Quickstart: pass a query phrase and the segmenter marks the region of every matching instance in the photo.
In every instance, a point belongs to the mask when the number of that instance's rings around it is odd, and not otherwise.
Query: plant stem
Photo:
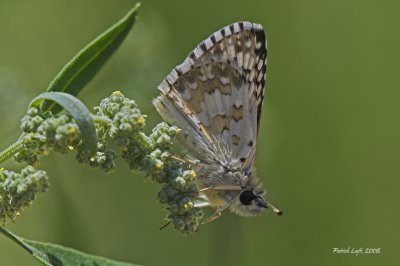
[[[18,152],[23,149],[23,140],[24,139],[20,138],[15,143],[11,145],[6,149],[1,152],[0,153],[0,163],[2,163],[9,159]]]
[[[10,239],[19,245],[33,255],[33,253],[31,249],[29,249],[22,240],[22,239],[12,233],[1,226],[0,227],[0,232],[2,233]]]
[[[153,148],[150,139],[142,132],[140,132],[137,136],[137,141],[149,150],[152,150]]]

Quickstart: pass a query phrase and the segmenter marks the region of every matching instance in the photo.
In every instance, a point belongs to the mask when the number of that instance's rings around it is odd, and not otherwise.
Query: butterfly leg
[[[201,225],[208,223],[215,220],[221,216],[223,210],[227,208],[228,204],[227,206],[223,206],[216,209],[216,212],[212,215],[206,218],[205,221],[200,224]],[[197,201],[194,206],[197,207],[201,208],[205,207],[210,206],[210,203],[206,201]],[[170,219],[169,221],[159,228],[161,230],[167,227],[172,222]],[[198,229],[197,230],[198,232]]]
[[[223,211],[228,207],[230,206],[228,205],[223,205],[225,206],[221,206],[217,208],[216,207],[215,213],[205,219],[201,224],[202,225],[206,224],[213,221],[217,219],[222,215],[222,211]]]
[[[184,159],[179,157],[175,155],[170,155],[170,159],[171,158],[183,164],[190,165],[196,165],[200,162],[197,160],[192,160],[185,158]]]
[[[242,190],[242,187],[239,185],[214,185],[212,186],[206,187],[199,190],[200,193],[203,192],[211,190],[224,190],[229,191]]]
[[[211,222],[219,218],[222,214],[221,212],[217,212],[217,210],[214,214],[206,218],[201,224],[202,225],[206,224],[207,223]]]
[[[186,195],[191,196],[200,196],[205,194],[202,192],[206,192],[212,190],[226,190],[231,191],[240,190],[242,189],[241,186],[237,185],[214,185],[216,186],[212,186],[206,187],[201,189],[196,192],[188,194]]]
[[[167,227],[171,222],[171,220],[169,221],[167,221],[164,225],[159,228],[161,230]]]

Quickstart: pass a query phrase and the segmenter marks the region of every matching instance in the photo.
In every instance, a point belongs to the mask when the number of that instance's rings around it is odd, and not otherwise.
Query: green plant
[[[84,163],[109,173],[116,169],[115,159],[119,156],[125,160],[131,170],[140,171],[150,179],[163,185],[158,197],[160,202],[167,211],[167,221],[173,223],[176,229],[187,235],[197,230],[202,214],[201,209],[193,206],[199,192],[194,182],[195,172],[184,167],[171,152],[175,136],[179,134],[180,129],[174,126],[170,126],[163,122],[154,127],[150,134],[144,133],[146,117],[138,108],[134,100],[128,99],[119,90],[102,100],[93,114],[76,96],[95,75],[121,44],[134,23],[138,6],[137,4],[127,15],[94,40],[79,52],[61,71],[50,84],[46,91],[34,98],[29,105],[26,115],[21,120],[21,128],[23,132],[15,143],[0,153],[0,163],[12,158],[28,165],[18,173],[1,168],[0,173],[0,222],[4,225],[7,218],[14,220],[24,208],[31,204],[39,192],[45,192],[49,187],[49,179],[45,171],[37,169],[42,155],[46,155],[54,151],[65,154],[75,152],[78,163]],[[88,265],[129,265],[86,254],[56,245],[41,243],[20,238],[0,226],[0,231],[23,247],[42,263],[46,265]],[[117,150],[110,148],[111,141],[116,144]]]

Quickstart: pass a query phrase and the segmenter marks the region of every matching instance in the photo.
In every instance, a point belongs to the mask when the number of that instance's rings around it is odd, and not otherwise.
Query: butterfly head
[[[282,212],[267,201],[264,197],[266,193],[264,189],[259,185],[255,186],[251,186],[244,189],[240,192],[233,203],[229,208],[235,213],[244,216],[254,216],[259,214],[270,207],[276,215],[282,215]]]

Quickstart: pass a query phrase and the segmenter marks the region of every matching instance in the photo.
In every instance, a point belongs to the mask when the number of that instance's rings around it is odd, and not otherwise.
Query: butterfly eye
[[[240,196],[240,200],[243,205],[250,205],[257,197],[253,192],[253,191],[248,190],[244,190],[241,194]]]

